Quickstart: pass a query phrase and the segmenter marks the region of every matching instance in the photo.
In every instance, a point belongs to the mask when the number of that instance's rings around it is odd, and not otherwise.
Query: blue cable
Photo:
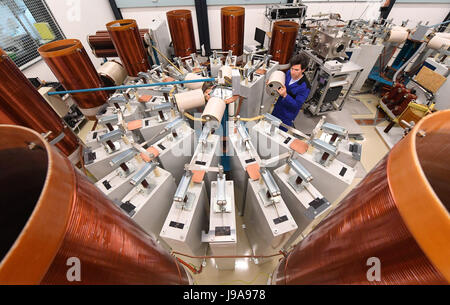
[[[55,95],[68,94],[77,93],[94,92],[99,91],[120,90],[132,88],[139,88],[159,86],[163,86],[183,84],[191,83],[204,82],[212,82],[216,80],[215,78],[205,78],[207,79],[202,79],[178,81],[159,83],[146,84],[132,85],[128,85],[108,87],[95,88],[81,89],[75,90],[61,91],[49,92],[48,95]]]

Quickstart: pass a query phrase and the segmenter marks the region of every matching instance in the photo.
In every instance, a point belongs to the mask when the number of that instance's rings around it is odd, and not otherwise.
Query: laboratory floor
[[[376,126],[386,126],[387,122],[381,119],[376,107],[380,98],[371,94],[362,94],[354,96],[352,102],[347,106],[352,114],[353,119],[360,123],[364,139],[359,141],[362,145],[362,155],[361,164],[366,173],[370,171],[388,152],[389,148],[376,130]],[[229,271],[216,269],[214,259],[206,259],[205,264],[200,274],[193,275],[194,283],[198,285],[266,285],[270,279],[271,275],[279,263],[281,256],[277,256],[270,261],[258,265],[248,258],[244,258],[236,259],[235,270]],[[237,214],[237,238],[238,240],[237,255],[251,255],[251,250],[247,238],[243,224],[243,218]],[[341,200],[363,179],[361,178],[355,178],[353,182],[341,196],[332,204],[332,208],[320,218],[315,220],[311,227],[304,232],[303,236],[307,235],[319,222],[336,208]],[[93,122],[89,122],[84,125],[79,134],[80,138],[84,139],[93,126]],[[196,260],[194,264],[196,269],[200,269],[201,261]],[[300,236],[294,244],[298,243],[304,237]],[[268,256],[276,253],[267,253]],[[209,249],[207,255],[211,254]],[[360,105],[354,103],[361,103]]]

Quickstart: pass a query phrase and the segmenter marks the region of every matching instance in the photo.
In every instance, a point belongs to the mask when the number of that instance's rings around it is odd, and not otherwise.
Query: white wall
[[[93,56],[86,40],[87,34],[93,34],[96,30],[105,29],[105,23],[115,19],[108,0],[47,0],[49,7],[67,38],[73,38],[80,39],[90,55],[95,66],[99,66],[102,61]],[[372,19],[379,17],[379,7],[385,0],[365,2],[344,1],[340,2],[316,1],[307,1],[307,17],[319,13],[340,13],[343,20],[359,18]],[[412,4],[396,3],[390,15],[398,25],[404,20],[411,19],[409,26],[413,27],[419,20],[428,21],[430,25],[438,23],[444,19],[450,8],[450,4],[430,4],[420,3]],[[175,9],[188,9],[192,11],[193,21],[197,47],[199,48],[199,42],[195,6],[178,7],[130,8],[122,9],[123,18],[136,19],[141,28],[146,28],[152,19],[166,19],[166,12]],[[270,22],[264,17],[265,5],[243,5],[246,9],[245,28],[245,44],[254,44],[254,28],[258,27],[266,31],[270,31]],[[217,49],[221,48],[220,6],[208,6],[208,13],[211,47]],[[29,77],[37,76],[44,80],[50,81],[55,80],[53,75],[44,62],[40,61],[23,71]]]
[[[307,15],[310,16],[314,14],[320,13],[338,12],[344,20],[352,19],[361,17],[371,19],[378,18],[381,1],[371,2],[321,2],[323,1],[305,3],[307,6]],[[140,27],[145,28],[151,19],[166,19],[166,12],[175,9],[186,9],[191,10],[192,14],[197,48],[200,48],[199,43],[195,6],[184,6],[182,7],[166,7],[144,8],[127,8],[121,10],[124,18],[128,18],[135,19]],[[270,23],[264,16],[266,5],[242,5],[246,8],[245,15],[245,31],[244,44],[255,44],[254,36],[256,26],[266,31],[270,31]],[[208,6],[208,16],[211,48],[216,49],[221,49],[221,24],[220,11],[222,6]]]
[[[408,28],[412,28],[416,26],[419,21],[422,21],[422,24],[425,24],[428,20],[429,24],[427,25],[434,25],[442,22],[450,10],[450,3],[437,3],[433,4],[431,3],[426,4],[422,3],[395,3],[390,13],[388,18],[393,18],[394,23],[399,24],[403,21],[409,20],[407,26]]]
[[[87,35],[94,34],[97,30],[106,29],[105,24],[115,19],[108,0],[46,0],[49,7],[61,29],[67,38],[74,39],[80,39],[95,66],[99,67],[102,61],[94,56],[87,42]],[[48,81],[56,81],[55,77],[43,60],[41,60],[23,71],[27,77],[38,77],[43,80]]]

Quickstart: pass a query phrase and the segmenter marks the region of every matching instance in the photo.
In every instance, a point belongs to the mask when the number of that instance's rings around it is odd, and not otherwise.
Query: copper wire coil
[[[303,240],[294,249],[280,264],[273,279],[276,284],[448,284],[450,280],[450,206],[450,178],[448,174],[450,166],[450,109],[426,117],[420,121],[413,131],[393,148],[389,155],[382,160],[350,194],[346,196],[337,208]],[[368,281],[367,274],[369,267],[366,261],[373,256],[380,260],[381,281]],[[427,135],[420,136],[423,130]]]
[[[93,49],[114,49],[114,45],[112,41],[108,33],[108,35],[89,35],[87,38],[88,43],[92,50]]]
[[[81,174],[74,170],[70,163],[34,131],[19,126],[1,125],[0,130],[0,187],[3,199],[15,204],[5,205],[0,217],[0,223],[4,231],[0,240],[0,284],[188,284],[188,276],[184,268],[171,256]],[[66,264],[72,256],[80,260],[81,282],[69,282],[67,276],[70,267]]]
[[[193,53],[196,53],[196,46],[193,25],[191,11],[189,10],[173,10],[166,13],[169,29],[173,44],[175,56],[180,57],[186,57]]]
[[[269,53],[274,61],[278,61],[281,66],[288,63],[291,57],[294,50],[297,35],[299,28],[299,24],[295,22],[291,21],[279,21],[274,23],[272,31],[272,36]]]
[[[92,50],[95,56],[100,58],[103,57],[118,57],[118,55],[108,31],[98,31],[93,35],[88,35],[87,38],[88,43]],[[145,34],[149,33],[149,29],[140,29],[140,35],[145,47],[146,43],[144,38]]]
[[[107,29],[114,44],[116,50],[123,64],[127,70],[129,76],[137,77],[139,72],[145,72],[150,69],[150,65],[147,53],[138,28],[136,21],[131,19],[127,19],[123,20],[117,20],[106,24]]]
[[[47,140],[52,141],[64,131],[64,136],[60,142],[56,143],[56,147],[66,156],[71,156],[80,147],[78,139],[72,131],[68,127],[64,126],[61,119],[15,64],[6,54],[1,48],[0,50],[0,124],[11,124],[20,125],[31,128],[40,133],[45,133],[52,131]]]
[[[94,66],[80,41],[75,39],[66,39],[52,42],[40,47],[38,51],[57,78],[67,90],[71,90],[103,87],[102,82]],[[101,91],[94,92],[76,93],[72,95],[79,108],[88,119],[95,120],[96,110],[106,103],[108,96],[107,92]]]
[[[245,14],[245,8],[237,6],[230,6],[221,8],[221,20],[222,42],[222,50],[227,51],[232,50],[233,55],[240,56],[243,54],[244,42],[244,36]]]
[[[92,49],[93,54],[97,57],[100,58],[118,57],[117,51],[113,48],[114,49]]]

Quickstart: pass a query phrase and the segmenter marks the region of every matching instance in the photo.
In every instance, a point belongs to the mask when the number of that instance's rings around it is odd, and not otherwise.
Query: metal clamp
[[[299,177],[304,181],[307,183],[311,182],[313,179],[313,177],[309,171],[297,160],[289,159],[287,162],[297,175]]]
[[[105,143],[108,141],[116,141],[121,139],[123,135],[124,135],[122,130],[118,129],[116,130],[115,130],[100,136],[98,139],[98,142]]]
[[[136,186],[142,183],[147,177],[150,174],[155,170],[158,164],[153,162],[151,163],[147,163],[131,178],[130,183],[134,186]]]
[[[112,115],[102,116],[102,117],[98,119],[98,124],[104,125],[108,124],[112,124],[113,125],[118,124],[119,120],[119,118],[118,114],[114,114]]]
[[[263,119],[270,123],[271,127],[270,128],[270,135],[273,135],[277,127],[278,129],[282,123],[282,121],[278,118],[268,113],[265,114]]]
[[[174,196],[174,201],[180,203],[184,203],[193,175],[190,171],[187,171],[181,180]]]
[[[315,148],[325,153],[327,153],[335,157],[336,155],[337,157],[337,148],[334,146],[319,139],[315,139],[311,141],[311,145]]]
[[[266,170],[268,169],[262,168],[260,171],[262,178],[264,182],[267,187],[269,193],[271,197],[276,197],[281,195],[281,193],[280,188],[279,188],[270,172],[271,171]]]
[[[340,137],[345,138],[348,136],[348,130],[343,127],[329,123],[324,123],[321,128],[322,130],[323,131],[330,134],[336,134]]]
[[[125,163],[131,160],[137,155],[137,151],[135,149],[131,148],[121,153],[115,157],[109,162],[110,166],[114,167],[121,164]]]
[[[218,174],[217,181],[217,191],[216,204],[219,205],[222,211],[225,211],[226,209],[227,202],[226,197],[226,179],[224,175]]]

